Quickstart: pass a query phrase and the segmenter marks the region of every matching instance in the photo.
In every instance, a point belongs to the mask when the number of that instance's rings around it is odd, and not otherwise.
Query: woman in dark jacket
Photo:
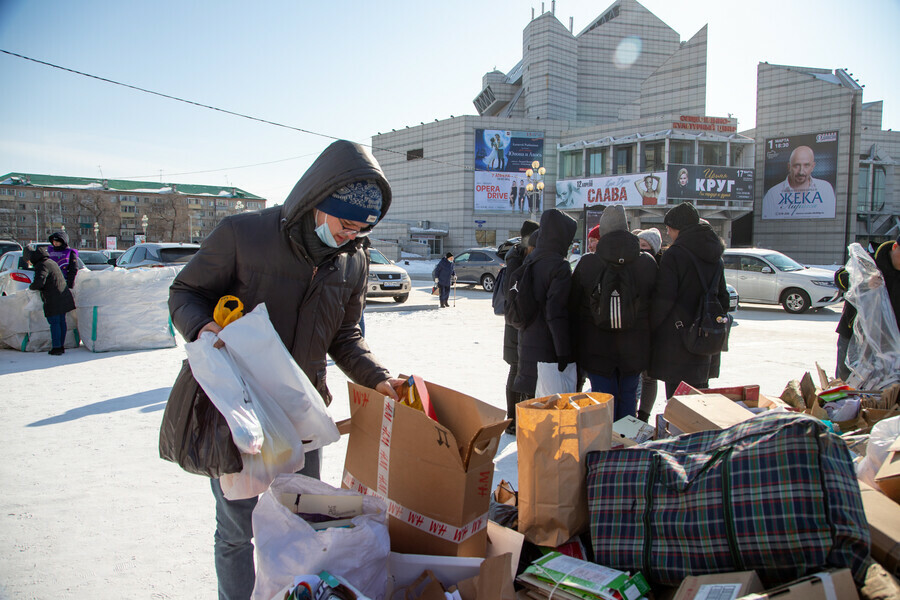
[[[23,257],[34,266],[34,279],[29,288],[40,292],[43,302],[45,316],[50,326],[51,338],[51,355],[60,355],[64,353],[65,336],[67,331],[66,320],[66,313],[75,309],[74,299],[61,270],[57,264],[49,258],[46,246],[33,247],[29,245],[23,251]]]
[[[434,269],[432,273],[439,291],[440,308],[449,307],[449,298],[450,290],[455,274],[455,269],[453,263],[453,253],[447,252],[445,256],[441,259]]]
[[[574,391],[574,380],[571,390],[549,389],[542,385],[541,371],[552,367],[562,373],[570,363],[574,363],[574,355],[571,343],[568,306],[572,270],[565,256],[574,237],[577,226],[576,221],[558,209],[550,209],[542,214],[535,249],[526,258],[522,264],[533,264],[533,292],[540,309],[537,318],[527,327],[519,332],[519,348],[520,376],[536,375],[537,379],[535,395],[539,397],[555,393]],[[530,365],[536,365],[536,373],[532,374],[525,369]]]
[[[730,304],[721,259],[724,249],[723,242],[705,221],[701,221],[695,208],[690,203],[682,203],[668,211],[664,220],[669,237],[673,239],[672,245],[663,253],[651,306],[651,328],[654,340],[649,375],[665,382],[667,399],[672,396],[679,383],[683,381],[696,388],[706,388],[711,375],[717,376],[718,356],[706,356],[689,353],[683,342],[683,330],[693,322],[705,285],[711,282],[717,270],[719,274],[717,297],[724,313]],[[690,255],[696,258],[700,266],[700,275]]]
[[[578,366],[590,379],[592,391],[608,393],[614,396],[614,420],[636,415],[637,395],[640,373],[649,366],[650,349],[649,305],[656,279],[657,265],[650,255],[640,250],[638,237],[628,231],[624,208],[619,204],[604,209],[598,225],[600,237],[595,250],[581,259],[573,273],[570,306],[572,317],[572,333]],[[603,329],[596,324],[591,306],[591,297],[601,275],[612,264],[623,264],[634,284],[633,306],[636,318],[634,325],[626,329]]]
[[[74,281],[78,270],[77,261],[78,251],[68,246],[68,234],[64,231],[57,231],[49,236],[48,240],[51,245],[48,249],[48,255],[61,269],[66,281],[67,285],[70,289],[74,287]]]

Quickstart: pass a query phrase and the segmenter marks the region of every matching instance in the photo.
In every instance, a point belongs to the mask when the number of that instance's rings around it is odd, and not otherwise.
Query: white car
[[[841,301],[841,296],[833,280],[834,274],[831,270],[805,266],[778,251],[758,248],[742,248],[738,249],[726,249],[724,253],[725,275],[727,283],[735,287],[742,302],[769,304],[781,304],[788,313],[802,313],[811,308],[821,308]]]
[[[371,247],[367,251],[370,259],[366,298],[392,297],[396,303],[403,303],[408,299],[411,287],[411,281],[407,272],[388,259],[379,251]]]

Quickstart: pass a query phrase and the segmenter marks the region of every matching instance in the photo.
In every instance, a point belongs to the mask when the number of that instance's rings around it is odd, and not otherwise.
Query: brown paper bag
[[[519,485],[519,532],[536,545],[556,547],[583,531],[589,523],[586,493],[584,458],[589,451],[609,450],[612,436],[613,396],[601,393],[569,393],[520,402],[517,407],[518,481]]]

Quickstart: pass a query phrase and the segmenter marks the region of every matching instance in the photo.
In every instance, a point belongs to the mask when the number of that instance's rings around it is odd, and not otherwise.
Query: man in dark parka
[[[694,206],[688,203],[682,203],[669,210],[664,219],[668,235],[674,242],[662,255],[651,308],[652,352],[649,376],[665,382],[667,399],[671,397],[680,382],[685,382],[696,388],[707,388],[710,377],[718,375],[718,356],[703,356],[691,353],[685,348],[682,329],[693,322],[699,301],[704,291],[704,285],[712,281],[715,271],[719,271],[717,297],[724,313],[730,305],[721,259],[724,251],[724,244],[707,222],[701,220]],[[689,254],[697,258],[700,265],[700,275]]]
[[[274,327],[290,353],[328,404],[332,400],[326,384],[326,353],[354,381],[397,399],[393,386],[401,383],[375,358],[358,329],[366,287],[366,258],[358,234],[368,232],[388,211],[391,201],[391,189],[376,159],[364,147],[344,140],[332,143],[305,172],[282,205],[255,212],[239,214],[223,219],[180,273],[170,288],[169,307],[173,322],[187,340],[195,340],[203,330],[218,333],[221,329],[212,319],[214,306],[223,295],[234,295],[241,299],[248,311],[265,302]],[[225,499],[217,478],[210,481],[216,501],[215,558],[220,598],[249,598],[254,586],[254,573],[251,516],[257,498],[234,501]],[[319,477],[319,453],[308,452],[303,474]]]
[[[43,302],[45,316],[50,326],[51,338],[51,355],[60,355],[64,353],[65,337],[67,332],[66,319],[66,313],[75,309],[74,299],[62,270],[49,256],[46,246],[34,247],[28,244],[23,251],[23,258],[34,266],[34,279],[28,288],[40,292]]]

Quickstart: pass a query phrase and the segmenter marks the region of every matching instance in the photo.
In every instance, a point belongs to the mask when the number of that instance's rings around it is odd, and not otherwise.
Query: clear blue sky
[[[255,3],[230,1],[0,0],[0,45],[2,49],[110,79],[296,127],[369,144],[375,132],[476,112],[471,100],[480,92],[481,75],[494,68],[507,72],[521,57],[522,30],[541,2],[502,0],[427,2],[421,0],[361,1],[274,0]],[[279,204],[311,161],[331,140],[191,106],[0,54],[2,135],[0,141],[0,170],[78,176],[144,179],[156,181],[238,186]],[[709,24],[707,115],[738,117],[740,130],[754,127],[757,62],[848,69],[865,86],[864,101],[884,100],[884,128],[900,128],[900,73],[895,62],[900,50],[896,27],[900,20],[899,0],[869,0],[853,3],[824,0],[646,0],[641,3],[687,39]],[[555,14],[566,27],[573,16],[576,34],[611,3],[558,0]]]

